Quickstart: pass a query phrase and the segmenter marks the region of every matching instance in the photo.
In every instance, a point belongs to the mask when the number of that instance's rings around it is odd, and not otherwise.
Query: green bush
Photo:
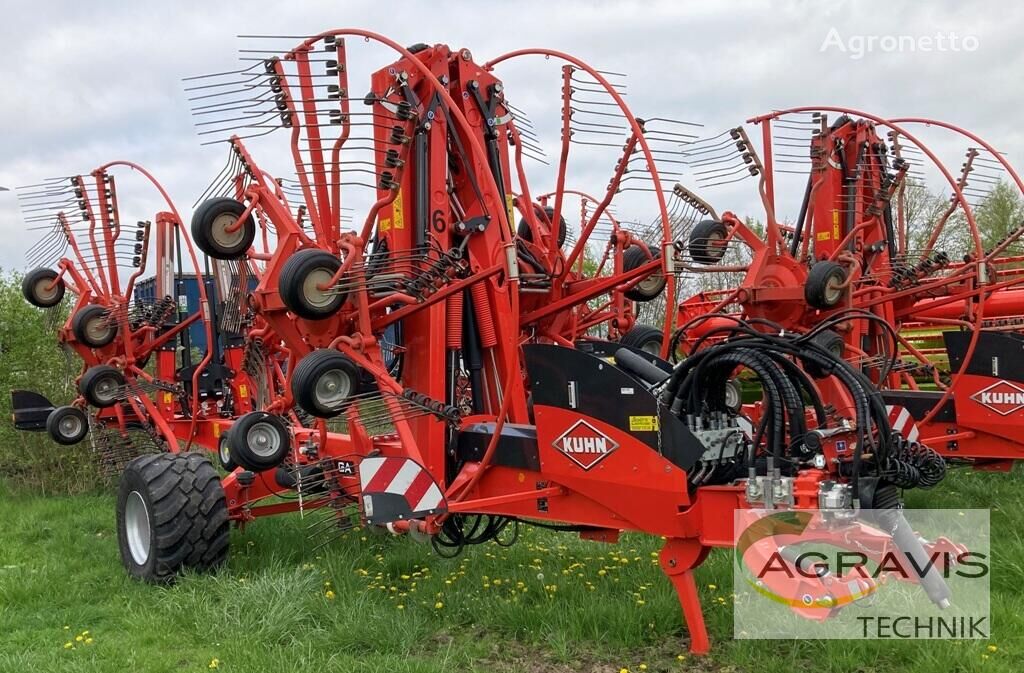
[[[73,355],[67,359],[58,346],[55,332],[63,323],[70,297],[60,306],[46,310],[37,308],[25,302],[21,292],[21,274],[0,272],[0,481],[5,488],[43,494],[88,492],[96,490],[104,482],[87,440],[76,446],[62,446],[52,442],[44,432],[21,432],[14,429],[12,415],[10,391],[14,389],[28,389],[44,394],[56,405],[64,404],[75,398],[74,381],[80,370],[81,362]]]

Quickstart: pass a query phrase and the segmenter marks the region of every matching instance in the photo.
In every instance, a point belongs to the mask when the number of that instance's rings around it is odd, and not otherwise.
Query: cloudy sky
[[[240,34],[308,34],[339,27],[367,27],[407,44],[427,42],[469,47],[480,62],[515,48],[541,46],[567,51],[603,69],[628,73],[628,102],[639,117],[665,116],[702,123],[708,135],[737,124],[753,115],[782,107],[825,104],[850,106],[888,117],[918,115],[939,118],[965,126],[991,141],[1014,162],[1024,156],[1024,135],[1016,115],[1024,99],[1019,77],[1024,68],[1019,29],[1024,23],[1024,7],[1015,3],[802,1],[778,2],[521,2],[501,4],[473,2],[270,2],[251,0],[241,3],[173,3],[101,2],[8,3],[0,31],[7,56],[0,62],[5,104],[0,109],[0,186],[11,188],[92,168],[111,159],[129,159],[143,164],[162,180],[186,218],[194,200],[225,162],[223,147],[200,146],[181,79],[191,75],[236,67]],[[542,116],[558,107],[551,65],[536,61],[508,69],[507,95]],[[36,234],[25,230],[13,192],[0,192],[0,268],[24,268],[24,252]],[[759,216],[752,185],[709,194],[718,208]],[[577,166],[574,181],[582,188],[598,192],[608,182],[608,162]],[[122,204],[122,215],[133,220],[151,218],[158,205],[142,191]],[[933,141],[955,169],[966,144],[939,133]],[[370,51],[366,67],[386,65],[386,53]],[[278,133],[267,152],[282,152],[287,139]],[[799,206],[790,199],[779,207],[784,215]],[[368,88],[365,69],[354,89]],[[893,38],[901,36],[903,49],[892,49]],[[649,217],[639,202],[634,217]]]

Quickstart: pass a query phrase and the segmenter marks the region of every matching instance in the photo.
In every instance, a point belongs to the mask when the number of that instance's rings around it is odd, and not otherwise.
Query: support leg
[[[672,538],[667,541],[660,554],[660,561],[663,570],[673,584],[680,601],[686,626],[690,634],[690,651],[697,655],[707,654],[710,649],[710,642],[703,614],[693,570],[701,564],[710,550],[695,539]]]

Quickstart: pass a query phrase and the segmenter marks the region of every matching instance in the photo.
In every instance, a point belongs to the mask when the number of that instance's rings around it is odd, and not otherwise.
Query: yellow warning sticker
[[[831,240],[832,236],[830,232],[826,231],[824,232],[818,232],[816,236],[816,240],[821,241],[827,241]]]
[[[834,209],[832,214],[833,216],[833,223],[834,227],[839,225],[839,211]]]
[[[214,424],[213,427],[213,434],[214,438],[219,438],[221,435],[221,428],[219,424]]]
[[[659,429],[658,416],[629,416],[629,427],[630,431],[656,431]]]
[[[515,221],[515,217],[514,198],[511,194],[506,194],[506,207],[508,216],[509,228],[514,231],[514,227],[513,222]]]
[[[173,397],[172,393],[168,392],[163,392],[163,403],[166,405],[171,405],[173,401]]]
[[[392,216],[394,229],[404,229],[403,197],[401,190],[400,190],[392,204]]]
[[[239,396],[243,398],[247,398],[248,396],[247,384],[240,384],[239,387]]]
[[[378,228],[380,233],[386,233],[391,227],[391,218],[381,218]]]

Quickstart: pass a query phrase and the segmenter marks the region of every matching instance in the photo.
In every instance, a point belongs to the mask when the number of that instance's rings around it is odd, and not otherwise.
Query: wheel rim
[[[128,497],[125,509],[125,531],[130,553],[136,564],[145,565],[148,560],[150,553],[151,532],[148,511],[144,500],[138,491],[132,491]]]
[[[660,293],[661,285],[664,281],[664,276],[658,272],[649,276],[642,281],[639,282],[636,287],[645,295],[651,295]]]
[[[725,247],[723,244],[725,237],[722,233],[717,231],[712,233],[707,237],[706,246],[706,252],[708,257],[716,261],[722,258],[725,252]]]
[[[660,340],[650,340],[641,345],[641,350],[647,353],[654,355],[660,355],[661,348],[661,344]]]
[[[314,392],[317,403],[321,406],[328,409],[334,409],[350,396],[352,389],[352,381],[346,372],[340,369],[334,369],[326,372],[319,377],[315,385]]]
[[[333,277],[334,272],[325,268],[317,268],[310,271],[306,276],[302,284],[302,290],[304,299],[307,304],[315,308],[325,308],[331,305],[335,300],[337,296],[332,290],[322,291],[317,286],[329,283]]]
[[[725,392],[725,403],[728,408],[733,409],[739,408],[740,404],[739,390],[736,385],[729,384],[731,385],[726,385]]]
[[[96,381],[93,387],[93,395],[97,401],[100,401],[105,403],[114,401],[117,397],[119,391],[120,385],[119,381],[114,376],[103,376]]]
[[[59,419],[57,426],[58,431],[62,437],[69,438],[77,437],[82,431],[84,426],[81,419],[75,415],[71,414],[67,414]]]
[[[41,303],[47,303],[52,301],[57,298],[59,284],[50,278],[44,278],[37,281],[33,287],[33,292],[37,300]]]
[[[276,456],[281,446],[281,438],[275,427],[268,423],[264,422],[260,422],[253,425],[247,432],[246,437],[248,447],[257,455],[263,458],[268,458]]]
[[[838,274],[831,274],[825,284],[823,295],[825,300],[828,305],[833,305],[839,302],[842,296],[843,287],[842,286],[845,279]]]
[[[94,343],[100,343],[106,340],[112,335],[113,327],[108,321],[108,317],[104,314],[92,318],[87,321],[85,327],[86,336]]]
[[[221,440],[219,444],[219,456],[221,461],[223,465],[228,465],[231,461],[230,450],[228,445],[226,441]]]
[[[231,249],[241,244],[245,236],[245,228],[244,223],[234,231],[228,231],[238,220],[237,216],[231,213],[223,213],[215,217],[211,225],[210,237],[218,246],[227,249]]]

